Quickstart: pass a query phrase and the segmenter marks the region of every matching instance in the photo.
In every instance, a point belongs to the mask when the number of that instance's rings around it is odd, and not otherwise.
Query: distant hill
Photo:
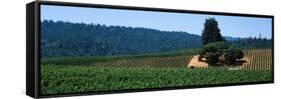
[[[240,38],[238,37],[236,37],[226,36],[222,36],[228,41],[236,41]]]
[[[119,26],[109,26],[97,24],[74,23],[58,21],[59,22],[49,21],[41,21],[41,55],[44,57],[59,57],[64,56],[68,57],[77,56],[102,56],[125,55],[136,55],[167,52],[174,51],[178,51],[184,49],[201,47],[201,36],[185,32],[173,31],[163,31],[155,29],[143,28],[138,27],[138,28]],[[239,38],[235,37],[225,36],[223,37],[229,42],[230,42],[233,47],[238,48],[272,48],[272,40],[264,38]]]
[[[263,38],[259,38],[253,37],[255,38],[248,37],[250,38],[237,38],[239,39],[228,41],[230,42],[232,47],[238,48],[255,49],[262,49],[267,48],[265,49],[272,48],[273,42],[272,44],[272,39]]]
[[[78,23],[46,21],[41,21],[41,55],[44,57],[49,57],[72,56],[101,56],[124,55],[131,55],[144,54],[165,52],[184,49],[191,48],[196,48],[201,46],[201,37],[197,35],[191,34],[186,32],[168,31],[162,31],[154,29],[144,28],[138,28],[119,26],[108,26],[97,24],[88,24]]]
[[[230,43],[232,47],[238,48],[242,48],[246,49],[250,48],[251,49],[265,49],[272,48],[272,40],[270,39],[264,38],[250,37],[246,38],[234,37],[228,36],[224,36],[225,39]]]

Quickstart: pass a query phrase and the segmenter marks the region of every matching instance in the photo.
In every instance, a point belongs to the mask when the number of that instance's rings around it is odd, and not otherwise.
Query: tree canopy
[[[204,28],[202,32],[202,41],[203,45],[205,45],[211,42],[223,41],[224,40],[220,32],[220,30],[218,26],[218,22],[214,19],[216,18],[208,18],[205,20],[204,27]]]
[[[228,65],[230,65],[234,63],[237,59],[239,59],[243,58],[244,55],[242,51],[239,49],[230,48],[230,43],[226,41],[220,33],[220,29],[218,27],[218,22],[213,18],[208,18],[210,19],[206,19],[206,20],[202,34],[202,39],[203,45],[200,50],[199,55],[199,60],[202,61],[203,61],[203,57],[207,63],[212,66],[216,66],[215,65],[224,63]],[[221,57],[224,57],[222,60]]]
[[[145,54],[166,52],[175,51],[191,48],[196,48],[200,47],[201,41],[199,35],[196,35],[185,32],[175,31],[164,31],[153,29],[136,27],[136,28],[131,27],[117,26],[109,26],[98,24],[94,24],[74,23],[58,21],[57,22],[49,20],[49,21],[46,20],[41,22],[41,53],[42,57],[64,57],[87,56],[101,56],[124,55],[134,55]]]

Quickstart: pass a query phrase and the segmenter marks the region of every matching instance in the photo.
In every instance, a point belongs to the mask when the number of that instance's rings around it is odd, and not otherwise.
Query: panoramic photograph
[[[209,86],[266,82],[272,81],[273,63],[272,19],[270,18],[243,16],[217,15],[208,14],[186,13],[147,11],[119,9],[65,6],[47,5],[42,4],[40,14],[40,63],[40,94],[45,95],[109,91],[146,89],[179,87],[192,88],[195,86]]]

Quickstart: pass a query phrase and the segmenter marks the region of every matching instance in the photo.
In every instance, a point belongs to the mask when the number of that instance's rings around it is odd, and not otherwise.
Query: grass
[[[181,86],[204,85],[217,84],[238,83],[249,82],[270,81],[272,76],[270,70],[258,71],[231,71],[223,69],[216,68],[206,69],[198,69],[176,68],[138,68],[114,68],[104,67],[84,66],[80,66],[52,65],[41,65],[41,72],[42,75],[41,80],[41,90],[42,94],[60,94],[65,93],[102,91],[117,90],[132,89],[155,88],[170,87]]]

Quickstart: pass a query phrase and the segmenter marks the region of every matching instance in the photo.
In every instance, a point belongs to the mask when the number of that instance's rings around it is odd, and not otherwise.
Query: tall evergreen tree
[[[203,45],[205,45],[211,42],[224,41],[224,40],[221,34],[220,35],[220,30],[218,26],[218,22],[214,19],[216,18],[207,18],[204,24],[204,28],[202,34],[202,41]]]
[[[218,63],[220,64],[224,63],[228,65],[231,65],[237,62],[235,61],[244,57],[244,53],[239,49],[235,49],[230,47],[230,43],[225,40],[220,33],[220,29],[218,27],[218,22],[213,18],[207,18],[204,24],[204,28],[202,34],[202,41],[203,45],[199,53],[200,56],[197,58],[201,61],[203,61],[203,58],[205,58],[205,63],[206,61],[209,65],[214,66],[218,64]],[[224,59],[220,59],[220,57],[224,57]],[[236,42],[241,42],[240,40]]]

